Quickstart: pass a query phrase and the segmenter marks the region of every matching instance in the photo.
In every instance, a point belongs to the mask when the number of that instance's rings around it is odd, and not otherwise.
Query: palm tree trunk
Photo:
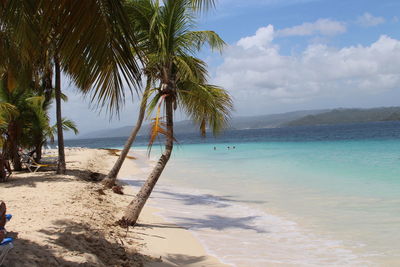
[[[61,104],[61,72],[59,60],[57,56],[54,57],[55,67],[55,87],[56,109],[57,131],[58,153],[58,159],[57,174],[65,174],[66,170],[65,156],[64,145],[63,131],[62,127]]]
[[[135,225],[142,210],[146,202],[154,188],[168,161],[171,155],[173,147],[173,96],[167,96],[165,102],[166,100],[166,110],[167,130],[168,134],[166,138],[165,146],[165,150],[159,159],[156,165],[146,181],[141,188],[134,200],[132,200],[125,211],[123,218],[119,221],[121,225],[127,227],[133,225]]]
[[[4,166],[5,166],[5,160],[3,156],[4,155],[0,155],[0,182],[5,182],[6,180],[6,170]]]
[[[150,89],[151,84],[151,80],[148,78],[145,91],[144,91],[141,103],[139,114],[136,125],[133,129],[123,148],[119,157],[110,171],[106,177],[103,181],[104,187],[108,188],[112,188],[115,184],[118,174],[129,151],[142,125],[144,118],[147,103],[147,99]]]
[[[8,153],[10,158],[12,162],[13,167],[15,171],[21,171],[22,169],[22,165],[21,160],[18,149],[19,147],[19,142],[18,144],[20,130],[16,122],[14,121],[13,121],[9,123],[8,132],[9,138],[8,143]]]
[[[40,162],[42,157],[42,152],[43,142],[41,141],[42,142],[37,142],[35,146],[35,153],[36,155],[35,160],[36,162]]]

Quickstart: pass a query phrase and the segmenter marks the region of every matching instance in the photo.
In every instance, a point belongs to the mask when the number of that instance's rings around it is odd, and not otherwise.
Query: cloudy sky
[[[201,17],[199,29],[215,30],[229,45],[222,54],[213,54],[206,49],[199,55],[208,63],[211,74],[211,82],[228,89],[235,102],[235,116],[267,114],[306,109],[345,107],[368,107],[400,105],[400,12],[400,0],[349,0],[343,1],[321,0],[219,0],[216,9]],[[64,107],[63,114],[77,122],[82,134],[100,129],[124,126],[134,124],[137,112],[137,97],[127,99],[126,105],[119,118],[115,117],[111,118],[106,114],[90,108],[88,102],[77,93],[73,85],[65,82],[64,87],[70,99]],[[184,115],[178,114],[178,119],[184,119]]]

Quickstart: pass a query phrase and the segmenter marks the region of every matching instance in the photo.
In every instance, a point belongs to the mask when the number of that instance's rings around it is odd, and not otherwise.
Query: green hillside
[[[400,107],[386,107],[382,108],[362,109],[336,109],[326,112],[318,114],[310,115],[294,120],[285,124],[285,126],[319,125],[339,124],[354,123],[364,123],[368,122],[391,121],[395,121],[400,120]]]

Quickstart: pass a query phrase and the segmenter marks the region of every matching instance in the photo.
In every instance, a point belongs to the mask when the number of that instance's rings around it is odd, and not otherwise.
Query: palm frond
[[[213,31],[188,31],[177,39],[177,43],[181,44],[181,47],[185,48],[189,53],[193,53],[198,51],[202,48],[204,44],[208,44],[211,49],[220,52],[222,52],[226,45],[226,44],[223,40],[218,34]]]
[[[216,3],[216,0],[190,0],[192,5],[192,8],[195,10],[202,11],[211,9],[209,8],[214,8]]]
[[[62,127],[64,131],[67,131],[72,130],[76,136],[79,132],[79,131],[75,123],[71,120],[66,118],[62,118]],[[51,132],[53,136],[53,140],[54,138],[54,136],[57,132],[57,124],[54,124],[51,128]]]
[[[3,124],[12,119],[18,117],[20,113],[19,112],[16,106],[15,106],[10,103],[4,102],[0,102],[0,117],[3,122]]]
[[[199,124],[202,135],[205,135],[205,130],[206,126],[210,127],[214,135],[216,135],[229,125],[230,114],[233,109],[233,103],[231,98],[227,91],[215,85],[203,84],[198,84],[189,82],[185,82],[179,85],[183,89],[178,91],[180,102],[182,107],[193,121],[198,124]]]
[[[27,1],[23,0],[1,1],[0,20],[11,32],[16,43],[21,44],[20,51],[21,55],[29,55],[34,52],[43,50],[42,46],[53,53],[52,58],[55,54],[59,57],[63,70],[82,91],[91,95],[92,103],[99,108],[105,107],[111,113],[118,112],[124,103],[125,95],[125,89],[138,89],[141,74],[138,62],[137,53],[132,53],[132,49],[136,50],[135,44],[134,33],[124,9],[123,1],[101,0],[69,1],[65,0]],[[24,56],[29,60],[30,56]]]

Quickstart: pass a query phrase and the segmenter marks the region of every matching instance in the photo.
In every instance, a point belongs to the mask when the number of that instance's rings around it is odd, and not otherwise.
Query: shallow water
[[[172,221],[193,231],[203,243],[210,253],[216,255],[225,262],[241,266],[299,265],[314,266],[398,266],[400,262],[400,234],[398,230],[400,223],[400,123],[380,123],[363,125],[254,130],[228,133],[219,140],[197,141],[183,138],[180,146],[175,147],[174,154],[157,186],[150,202],[162,208],[161,215]],[[137,186],[150,170],[145,168],[142,175],[130,178]],[[157,146],[151,158],[157,159]]]
[[[400,260],[400,236],[398,229],[400,222],[400,167],[399,163],[400,141],[390,140],[368,141],[356,141],[273,143],[238,143],[235,150],[216,144],[217,150],[213,150],[214,145],[185,145],[177,149],[163,176],[153,201],[166,209],[161,213],[170,220],[195,231],[209,249],[227,262],[245,266],[263,266],[274,263],[312,265],[370,265],[395,266]],[[221,242],[230,245],[221,247]]]

